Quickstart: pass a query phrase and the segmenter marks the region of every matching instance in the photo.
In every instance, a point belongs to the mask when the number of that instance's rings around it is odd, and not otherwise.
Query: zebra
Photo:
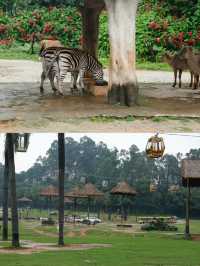
[[[84,81],[83,83],[84,74],[87,72],[91,73],[94,80],[98,83],[104,82],[103,77],[103,69],[102,65],[95,57],[84,51],[80,49],[76,48],[51,47],[44,50],[41,54],[43,65],[43,71],[41,77],[41,84],[40,89],[43,93],[43,84],[46,77],[50,78],[51,85],[53,90],[58,92],[63,96],[63,82],[65,77],[68,72],[72,72],[73,82],[73,87],[75,90],[77,81],[78,79],[78,84],[83,93],[84,89]],[[55,76],[57,81],[57,88],[55,87],[54,82]]]

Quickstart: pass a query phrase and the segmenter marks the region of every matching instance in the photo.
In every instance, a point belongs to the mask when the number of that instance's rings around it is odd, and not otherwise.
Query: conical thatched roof
[[[40,196],[49,197],[58,197],[58,189],[55,187],[51,185],[45,188],[40,191]]]
[[[123,181],[124,182],[119,182],[116,187],[115,187],[111,190],[111,194],[122,195],[128,195],[135,196],[137,193],[134,188],[131,187],[127,182]]]
[[[65,193],[65,197],[70,198],[83,198],[88,196],[83,195],[79,187],[78,186],[74,188],[70,191],[71,192]]]
[[[103,195],[103,193],[98,190],[92,183],[88,183],[86,184],[85,184],[83,188],[81,190],[81,195],[85,196],[89,198],[90,197],[102,197]]]
[[[24,197],[23,197],[19,199],[18,198],[18,202],[22,202],[27,203],[32,202],[32,200],[28,198]]]
[[[68,198],[65,198],[64,201],[64,203],[68,204],[72,204],[73,202],[74,201]]]

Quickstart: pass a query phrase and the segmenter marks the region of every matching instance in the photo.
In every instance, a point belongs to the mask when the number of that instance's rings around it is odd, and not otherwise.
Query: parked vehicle
[[[96,217],[88,217],[90,218],[86,217],[88,218],[84,218],[82,221],[83,224],[91,225],[95,225],[102,222],[101,219],[100,219]]]
[[[141,226],[141,230],[150,231],[176,231],[179,229],[176,226],[172,225],[170,225],[162,220],[155,220],[153,221],[152,221],[148,223],[146,223]]]

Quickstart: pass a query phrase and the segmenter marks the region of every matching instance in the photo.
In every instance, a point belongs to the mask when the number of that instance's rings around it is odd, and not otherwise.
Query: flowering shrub
[[[159,4],[159,1],[153,0],[143,0],[139,8],[137,19],[136,46],[137,56],[138,60],[159,61],[163,53],[167,50],[175,51],[179,49],[184,45],[189,45],[200,49],[200,5],[198,5],[192,16],[175,16],[177,12],[173,14],[168,4]],[[83,40],[81,32],[81,17],[77,9],[71,7],[63,8],[56,8],[51,6],[48,8],[40,8],[34,11],[21,11],[16,17],[0,16],[0,45],[6,46],[16,42],[22,45],[28,42],[37,41],[50,36],[53,38],[57,38],[65,45],[71,47],[79,47],[83,44]],[[108,20],[106,12],[103,12],[100,19],[99,53],[101,57],[108,57],[109,53],[108,28]]]

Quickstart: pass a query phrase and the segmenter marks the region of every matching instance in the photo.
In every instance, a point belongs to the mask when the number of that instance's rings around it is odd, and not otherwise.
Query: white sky
[[[105,142],[110,148],[115,147],[119,149],[127,149],[133,144],[137,145],[142,152],[145,148],[148,138],[154,133],[148,134],[144,134],[140,133],[136,134],[116,133],[72,133],[68,134],[66,133],[65,137],[69,136],[77,140],[84,136],[87,136],[94,140],[97,143],[101,141]],[[16,165],[16,173],[25,170],[31,167],[39,156],[44,156],[49,148],[53,140],[57,139],[57,134],[53,133],[34,133],[36,134],[31,134],[29,147],[27,153],[16,153],[15,159]],[[171,154],[176,154],[180,152],[184,154],[188,152],[192,148],[200,148],[200,134],[180,134],[179,135],[161,134],[164,139],[166,150],[165,152]],[[0,162],[4,162],[4,142],[5,138],[4,134],[0,134]]]

